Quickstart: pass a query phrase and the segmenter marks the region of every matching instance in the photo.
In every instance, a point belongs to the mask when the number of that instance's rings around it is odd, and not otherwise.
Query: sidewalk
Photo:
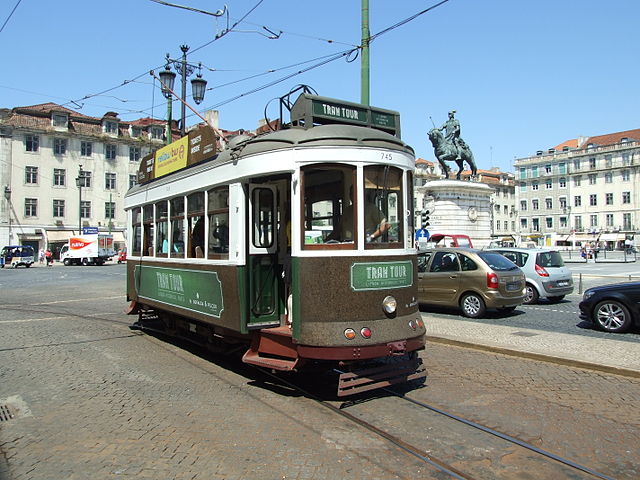
[[[554,362],[640,378],[640,343],[623,339],[625,334],[604,334],[606,338],[582,335],[578,332],[572,334],[488,324],[460,319],[439,318],[423,312],[422,317],[426,325],[428,342],[445,343]]]

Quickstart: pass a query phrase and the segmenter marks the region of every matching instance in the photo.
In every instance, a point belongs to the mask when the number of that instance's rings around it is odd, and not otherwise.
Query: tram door
[[[278,253],[277,218],[277,191],[275,185],[259,184],[251,184],[249,190],[249,254],[248,258],[249,292],[249,313],[248,328],[262,328],[270,326],[278,326],[280,322],[278,282]]]

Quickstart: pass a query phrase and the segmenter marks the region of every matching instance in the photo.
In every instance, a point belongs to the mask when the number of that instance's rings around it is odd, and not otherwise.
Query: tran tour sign
[[[351,268],[351,286],[354,291],[386,289],[405,287],[410,287],[413,283],[413,265],[411,261],[403,261],[399,262],[376,262],[354,263]]]
[[[369,127],[382,130],[400,138],[400,129],[399,112],[387,110],[350,102],[307,94],[301,94],[296,101],[291,110],[291,118],[292,124],[297,125],[304,124],[306,128],[314,124],[342,123]]]

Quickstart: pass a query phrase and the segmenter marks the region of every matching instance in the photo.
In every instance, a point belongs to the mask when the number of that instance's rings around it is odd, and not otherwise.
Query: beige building
[[[543,246],[577,246],[593,242],[610,249],[623,248],[625,240],[633,240],[637,234],[640,223],[639,201],[640,159],[640,129],[636,129],[591,137],[581,137],[567,141],[546,151],[538,151],[536,155],[515,160],[519,219],[518,230],[523,239],[530,239]]]
[[[120,120],[115,112],[109,112],[100,118],[87,116],[53,103],[0,110],[0,242],[0,246],[12,244],[29,244],[36,249],[45,248],[59,249],[71,235],[77,234],[81,227],[96,227],[102,232],[112,232],[117,248],[123,246],[126,221],[123,206],[124,194],[135,181],[140,159],[164,144],[165,122],[148,118],[127,122]]]

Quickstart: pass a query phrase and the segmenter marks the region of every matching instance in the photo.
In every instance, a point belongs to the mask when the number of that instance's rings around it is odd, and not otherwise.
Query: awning
[[[56,230],[46,230],[47,238],[47,242],[64,242],[68,241],[71,236],[74,235],[74,231]]]
[[[113,233],[112,231],[113,241],[116,242],[126,242],[126,240],[124,236],[124,232],[118,231],[114,231]]]
[[[598,240],[601,241],[616,241],[625,240],[625,237],[626,238],[624,234],[614,233],[604,233],[599,236]]]

